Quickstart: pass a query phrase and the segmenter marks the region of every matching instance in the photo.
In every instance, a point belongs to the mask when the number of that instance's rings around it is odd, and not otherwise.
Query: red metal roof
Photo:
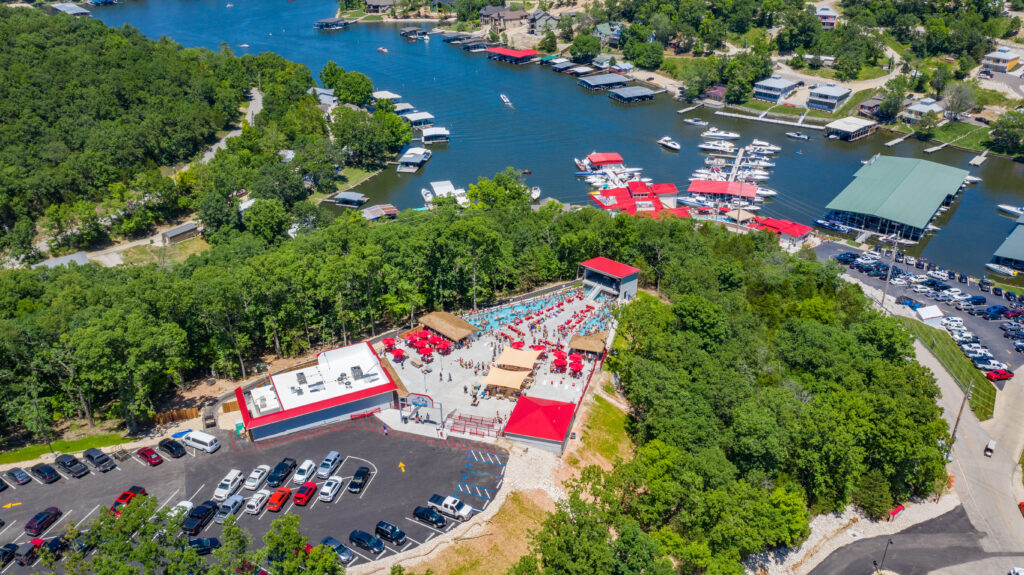
[[[565,439],[573,419],[576,404],[523,396],[519,398],[504,428],[504,433],[561,442]]]
[[[689,184],[688,192],[692,194],[712,194],[736,196],[747,198],[752,198],[756,196],[757,185],[737,182],[729,182],[706,180],[694,180]]]
[[[623,164],[623,159],[618,153],[594,153],[587,156],[587,158],[594,166],[615,165]]]
[[[294,408],[284,410],[254,418],[250,414],[244,397],[244,393],[241,387],[235,388],[235,396],[239,406],[245,428],[250,429],[285,420],[360,400],[372,396],[395,391],[397,386],[387,370],[382,369],[388,381],[380,385],[362,390]],[[368,347],[379,362],[380,358],[369,343],[363,342]],[[271,380],[273,385],[273,376]]]
[[[487,52],[514,58],[522,58],[531,57],[539,54],[539,52],[531,49],[519,50],[497,47],[487,48]]]
[[[613,277],[621,279],[640,272],[640,269],[603,257],[599,256],[580,263],[581,266],[604,274]]]
[[[812,231],[812,228],[802,224],[786,220],[763,217],[755,217],[754,219],[757,224],[764,229],[767,229],[777,234],[781,234],[797,238],[805,236]]]
[[[678,188],[674,184],[668,183],[664,183],[660,184],[653,184],[650,186],[653,193],[656,194],[667,194],[678,195]]]

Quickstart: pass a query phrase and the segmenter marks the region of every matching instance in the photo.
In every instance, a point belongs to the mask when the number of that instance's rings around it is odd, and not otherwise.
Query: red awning
[[[777,234],[781,234],[796,238],[803,237],[811,232],[812,228],[798,223],[786,220],[763,217],[754,217],[756,222],[765,228]]]
[[[487,52],[513,58],[525,58],[537,55],[539,52],[531,49],[519,50],[515,50],[507,48],[497,47],[487,48]]]
[[[618,153],[594,153],[587,156],[587,158],[591,164],[597,167],[608,165],[619,165],[623,163],[623,159]]]
[[[653,193],[656,194],[665,194],[678,195],[678,188],[674,184],[668,183],[662,183],[658,184],[653,184],[650,186]]]
[[[580,264],[584,267],[603,274],[620,279],[639,273],[640,269],[603,257],[596,257],[585,261]]]
[[[756,196],[757,185],[738,182],[710,181],[709,180],[695,180],[690,183],[687,193],[694,194],[701,194],[724,195],[736,196],[746,198],[752,198]]]
[[[575,409],[575,404],[530,397],[520,397],[505,426],[504,433],[560,442],[564,440],[569,430]]]

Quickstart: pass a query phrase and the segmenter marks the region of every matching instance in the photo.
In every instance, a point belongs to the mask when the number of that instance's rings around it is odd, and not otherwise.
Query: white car
[[[183,500],[175,505],[169,512],[170,516],[174,517],[182,521],[187,517],[194,507],[193,503],[187,500]]]
[[[311,480],[313,474],[316,468],[316,464],[312,460],[306,459],[296,470],[293,477],[293,483],[299,485]]]
[[[963,318],[956,316],[948,316],[943,318],[940,323],[944,327],[949,328],[957,324],[961,326],[963,325]]]
[[[344,482],[342,478],[338,476],[331,476],[324,484],[321,488],[318,496],[319,500],[327,502],[332,502],[340,490]]]
[[[929,277],[943,281],[947,281],[949,278],[948,274],[944,271],[933,270],[926,273]]]
[[[245,481],[244,485],[245,489],[253,491],[257,490],[263,483],[265,481],[271,470],[270,466],[266,465],[259,465],[250,474]]]
[[[979,370],[986,372],[991,371],[1008,369],[1007,364],[992,359],[988,363],[977,366]]]
[[[944,292],[945,293],[951,297],[956,297],[961,294],[963,294],[961,290],[957,288],[953,288],[949,289]]]
[[[914,285],[913,290],[915,293],[922,294],[932,291],[928,287],[921,285]]]
[[[232,469],[222,480],[218,485],[213,494],[212,499],[217,502],[223,502],[230,496],[237,492],[242,482],[242,475],[240,470]]]
[[[905,286],[907,285],[907,281],[905,279],[899,278],[894,278],[890,280],[890,283],[895,286]]]
[[[245,506],[245,513],[256,515],[262,511],[271,495],[270,491],[264,489],[258,491],[250,497]]]

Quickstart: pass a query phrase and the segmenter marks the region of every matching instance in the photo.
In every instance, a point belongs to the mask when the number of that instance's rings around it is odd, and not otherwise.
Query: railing
[[[487,418],[476,416],[453,413],[448,416],[445,427],[448,427],[450,433],[460,433],[485,437],[497,437],[501,429],[501,423],[499,419],[495,418]]]
[[[356,413],[350,416],[350,420],[354,420],[363,418],[368,417],[377,413],[381,412],[381,407],[377,407],[372,409],[361,412]]]

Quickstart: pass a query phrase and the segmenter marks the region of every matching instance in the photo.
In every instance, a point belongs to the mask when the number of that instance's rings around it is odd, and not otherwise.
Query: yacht
[[[699,150],[730,153],[735,151],[735,147],[732,143],[724,141],[707,141],[709,142],[704,142],[698,145]]]
[[[429,204],[433,201],[434,197],[432,191],[426,188],[421,188],[421,195],[423,199],[425,204]]]
[[[683,122],[689,125],[700,127],[705,127],[709,125],[709,123],[699,118],[688,118],[683,120]]]
[[[768,148],[763,147],[759,146],[749,145],[743,149],[747,152],[761,156],[768,156],[776,154],[779,151]]]
[[[777,152],[781,151],[781,147],[780,147],[769,142],[757,139],[754,139],[751,143],[751,145],[757,147]]]
[[[500,94],[500,97],[502,101],[505,105],[511,106],[512,104],[509,98],[504,94]]]
[[[733,140],[738,139],[741,137],[739,133],[720,130],[714,127],[712,127],[702,133],[701,136],[708,139],[727,140]]]
[[[756,191],[756,196],[767,197],[773,197],[778,195],[778,192],[776,190],[763,186],[759,186]]]
[[[987,263],[985,267],[994,272],[1004,275],[1012,277],[1019,275],[1017,271],[1007,266],[991,263]]]
[[[969,175],[965,178],[964,182],[967,184],[974,184],[979,183],[983,180],[981,178],[974,176]]]
[[[764,159],[758,158],[751,159],[745,159],[742,163],[742,167],[746,167],[767,168],[775,167],[775,163]]]
[[[673,151],[679,151],[681,148],[680,144],[669,137],[665,136],[658,140],[657,143],[663,147]]]
[[[1006,213],[1017,217],[1024,216],[1024,206],[1016,206],[1004,204],[999,204],[997,207],[999,210]]]
[[[530,196],[533,201],[537,201],[541,195],[541,188],[538,186],[534,186],[530,188]]]
[[[796,131],[798,132],[786,132],[786,136],[794,139],[803,140],[808,140],[810,139],[808,135],[802,132]]]

